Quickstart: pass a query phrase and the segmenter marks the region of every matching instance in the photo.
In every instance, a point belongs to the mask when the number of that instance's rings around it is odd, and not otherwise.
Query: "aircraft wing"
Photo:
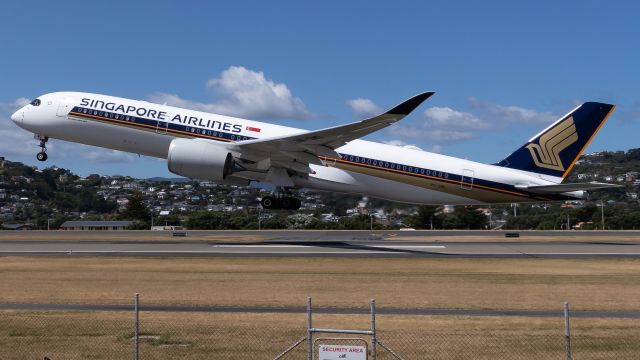
[[[575,183],[555,184],[551,185],[531,186],[515,186],[518,188],[526,190],[534,193],[547,194],[558,194],[567,192],[580,191],[586,191],[600,189],[605,189],[622,187],[622,185],[604,183],[594,182],[587,183]]]
[[[255,164],[255,171],[270,171],[265,180],[281,186],[292,186],[292,182],[285,172],[291,171],[306,175],[311,173],[309,164],[321,165],[322,161],[319,157],[337,158],[336,149],[351,141],[362,137],[391,125],[402,119],[414,110],[424,101],[434,94],[434,92],[424,92],[409,99],[380,115],[357,122],[323,129],[279,137],[243,141],[234,145],[235,150],[240,153],[242,158]],[[245,173],[246,178],[252,177],[250,173]],[[241,176],[244,174],[234,174],[234,176]]]

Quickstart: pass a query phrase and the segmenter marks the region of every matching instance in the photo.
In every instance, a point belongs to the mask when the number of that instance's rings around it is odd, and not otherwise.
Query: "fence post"
[[[309,360],[313,360],[313,346],[312,335],[313,337],[312,330],[312,298],[308,296],[307,303],[308,327],[307,336],[308,350],[308,354],[307,359]]]
[[[570,327],[569,310],[569,306],[568,302],[564,302],[564,325],[565,329],[564,333],[565,337],[565,341],[566,359],[568,360],[572,360],[572,349],[571,344]]]
[[[139,293],[136,293],[134,297],[134,320],[135,324],[134,343],[134,355],[133,360],[139,360]]]
[[[372,334],[371,339],[371,358],[372,360],[376,360],[377,356],[377,348],[376,325],[376,318],[375,299],[371,299],[370,301],[371,315],[371,330]]]

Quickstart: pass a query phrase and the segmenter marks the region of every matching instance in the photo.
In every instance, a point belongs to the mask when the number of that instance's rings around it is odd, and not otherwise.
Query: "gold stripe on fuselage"
[[[523,198],[532,201],[539,201],[525,194],[468,183],[461,183],[460,181],[406,172],[401,170],[394,170],[384,169],[376,166],[352,162],[344,160],[337,160],[334,167],[350,171],[416,186],[427,189],[446,193],[452,195],[469,198],[486,203],[497,203],[522,202]],[[471,189],[463,189],[462,185],[469,186]]]

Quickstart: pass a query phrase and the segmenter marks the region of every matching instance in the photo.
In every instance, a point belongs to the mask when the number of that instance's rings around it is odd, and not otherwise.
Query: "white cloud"
[[[446,107],[430,107],[423,112],[416,125],[406,125],[403,121],[388,128],[387,132],[398,138],[410,139],[414,142],[420,140],[427,143],[439,152],[444,145],[473,139],[478,132],[489,130],[499,130],[522,124],[542,126],[552,123],[558,116],[550,112],[539,112],[535,110],[517,106],[506,106],[482,101],[475,98],[469,98],[468,101],[474,112],[465,112]],[[379,107],[372,102],[361,106],[370,108]],[[356,107],[352,104],[348,103],[354,112]],[[404,140],[391,140],[395,142]]]
[[[431,107],[424,111],[425,121],[426,119],[425,126],[428,129],[446,129],[477,130],[489,128],[489,124],[483,121],[471,113],[465,112],[457,111],[448,107]]]
[[[369,117],[377,115],[384,111],[381,107],[375,104],[372,100],[364,98],[359,98],[355,99],[351,99],[346,101],[346,103],[351,109],[354,115],[361,117]]]
[[[3,139],[0,143],[0,156],[4,156],[10,160],[27,156],[34,156],[37,152],[37,147],[32,147],[28,146],[29,142],[35,142],[31,133],[20,128],[11,121],[10,116],[17,110],[29,102],[27,98],[19,98],[12,102],[0,103],[0,139]]]
[[[389,140],[383,142],[386,144],[401,147],[409,149],[419,150],[423,150],[421,148],[414,144],[409,144],[402,140]]]
[[[282,83],[277,83],[270,79],[266,78],[263,72],[254,71],[240,66],[232,66],[222,72],[219,77],[207,80],[207,88],[212,90],[216,100],[211,103],[204,103],[187,100],[173,94],[159,93],[150,95],[149,100],[158,103],[166,103],[170,105],[225,115],[262,120],[287,119],[302,120],[313,118],[315,115],[306,109],[304,102],[299,98],[294,96],[286,85]]]
[[[126,163],[131,162],[135,160],[135,155],[121,151],[85,146],[85,149],[81,153],[82,158],[89,161],[97,163],[105,164],[116,163]]]
[[[548,125],[560,117],[550,112],[539,112],[535,110],[516,106],[508,106],[482,101],[476,98],[472,97],[468,99],[471,106],[479,112],[484,118],[489,118],[494,125],[505,127],[517,124],[542,125]]]
[[[420,139],[427,142],[432,146],[436,146],[439,152],[443,144],[448,144],[473,139],[475,131],[488,129],[490,125],[471,113],[458,111],[447,107],[431,107],[424,111],[420,120],[419,126],[415,126],[403,125],[402,122],[389,128],[389,130],[393,135],[413,139]]]

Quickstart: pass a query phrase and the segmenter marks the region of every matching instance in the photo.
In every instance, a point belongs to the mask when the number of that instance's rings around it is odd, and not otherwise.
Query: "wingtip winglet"
[[[387,114],[402,115],[406,116],[414,110],[423,102],[434,94],[436,92],[424,92],[413,97],[407,100],[388,111],[387,110]]]

